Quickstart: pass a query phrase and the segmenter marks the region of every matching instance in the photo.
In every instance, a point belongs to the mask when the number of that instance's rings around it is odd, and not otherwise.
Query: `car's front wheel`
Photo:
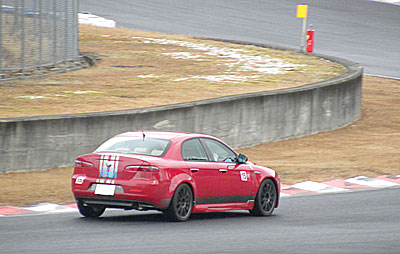
[[[268,216],[272,215],[273,212],[276,205],[277,199],[277,192],[276,187],[274,183],[271,179],[265,179],[261,184],[258,191],[255,201],[254,207],[250,212],[251,214],[259,216]]]
[[[88,206],[90,205],[85,206],[83,203],[79,202],[78,203],[78,209],[81,214],[86,217],[97,217],[101,216],[104,212],[106,208],[103,206],[98,205]]]
[[[189,185],[184,183],[180,185],[179,185],[174,194],[168,209],[164,212],[164,213],[169,220],[173,221],[180,222],[188,220],[191,214],[193,207],[193,193]]]

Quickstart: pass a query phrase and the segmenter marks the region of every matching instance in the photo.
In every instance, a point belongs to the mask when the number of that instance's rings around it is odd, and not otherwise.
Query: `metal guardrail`
[[[78,39],[78,21],[77,17],[78,9],[78,0],[0,0],[0,72],[7,71],[19,71],[23,72],[27,69],[41,67],[52,66],[62,62],[73,60],[79,58]]]

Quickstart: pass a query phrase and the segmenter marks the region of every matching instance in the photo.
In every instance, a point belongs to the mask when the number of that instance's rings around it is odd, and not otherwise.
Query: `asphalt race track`
[[[400,78],[400,6],[363,0],[306,0],[302,1],[288,0],[248,0],[244,1],[236,0],[162,0],[140,1],[115,0],[111,2],[107,0],[81,0],[80,11],[90,11],[97,15],[116,20],[118,26],[136,29],[214,38],[231,39],[278,45],[299,49],[302,20],[296,18],[296,12],[297,4],[309,4],[308,24],[312,24],[316,31],[315,38],[315,52],[340,57],[357,62],[365,67],[365,73]]]
[[[399,188],[387,188],[379,190],[359,191],[346,194],[329,194],[283,198],[280,208],[275,211],[275,215],[270,217],[254,217],[245,212],[230,212],[193,215],[189,221],[182,223],[167,222],[160,213],[152,212],[112,211],[106,212],[100,219],[89,219],[81,217],[77,212],[47,215],[5,217],[0,219],[0,253],[172,253],[286,253],[399,253],[400,245],[400,208]]]

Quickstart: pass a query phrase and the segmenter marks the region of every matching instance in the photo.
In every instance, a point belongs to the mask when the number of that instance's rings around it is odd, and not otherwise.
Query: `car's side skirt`
[[[236,195],[234,196],[219,196],[211,198],[202,198],[204,199],[195,198],[195,204],[193,209],[193,213],[204,212],[215,212],[219,211],[238,210],[249,210],[253,209],[255,197],[254,195]]]
[[[194,205],[193,209],[193,213],[214,212],[224,211],[237,210],[252,210],[254,206],[254,201],[248,201],[250,202],[240,203],[224,203],[204,204],[198,204]]]
[[[234,195],[230,196],[219,196],[207,198],[201,198],[195,197],[196,204],[214,204],[233,203],[246,203],[250,201],[253,201],[253,203],[255,199],[255,195]]]

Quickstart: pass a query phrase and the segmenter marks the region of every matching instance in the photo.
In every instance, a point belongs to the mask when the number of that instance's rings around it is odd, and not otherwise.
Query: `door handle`
[[[197,168],[191,168],[190,171],[193,172],[198,172],[200,170]]]
[[[224,173],[228,172],[228,170],[226,169],[219,169],[219,172]]]

